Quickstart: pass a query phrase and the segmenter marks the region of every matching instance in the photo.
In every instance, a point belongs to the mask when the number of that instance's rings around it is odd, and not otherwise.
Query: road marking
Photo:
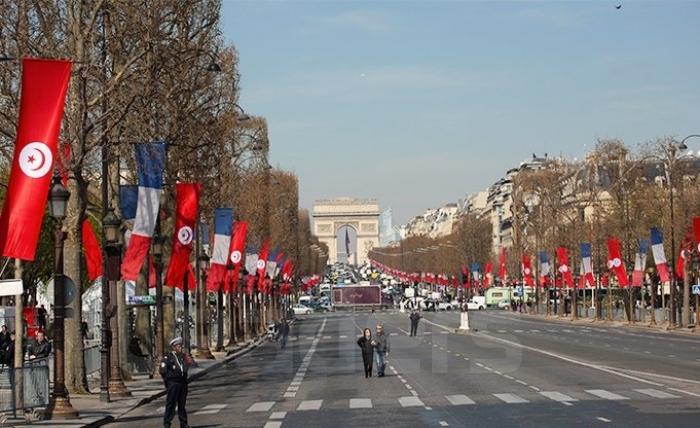
[[[667,389],[685,394],[696,397],[700,397],[700,394],[692,393],[694,392],[685,391],[680,389],[669,387]]]
[[[404,379],[402,378],[401,378],[400,381],[405,384],[408,382]]]
[[[539,392],[540,390],[541,389],[536,386],[530,386],[528,387],[534,390]]]
[[[443,331],[439,333],[444,334],[445,334],[445,335],[450,333],[447,331]]]
[[[284,419],[286,416],[287,412],[285,411],[277,411],[279,412],[274,412],[270,415],[270,419]]]
[[[294,398],[296,396],[296,392],[285,392],[283,396],[286,398]]]
[[[457,353],[454,355],[457,357],[461,357],[461,354]]]
[[[299,381],[293,381],[289,384],[292,386],[297,386],[301,384],[301,382]]]
[[[503,375],[503,373],[499,371],[495,370],[494,369],[494,373],[498,375]]]
[[[677,356],[675,355],[667,355],[667,357],[671,358],[675,358]]]
[[[479,367],[483,368],[484,366],[484,365],[478,362],[475,364]]]
[[[246,411],[247,412],[266,412],[270,410],[275,404],[277,402],[271,401],[267,401],[269,402],[257,402],[250,406]]]
[[[282,422],[280,421],[268,421],[264,426],[264,428],[281,428],[282,424]]]
[[[405,384],[405,387],[410,390],[411,389],[412,389],[411,385],[409,384]]]
[[[588,393],[599,397],[604,399],[613,400],[626,400],[630,398],[605,390],[599,389],[595,389],[593,390],[584,390]]]
[[[654,389],[648,388],[650,389],[635,389],[634,391],[638,392],[642,394],[650,396],[656,398],[664,399],[673,398],[680,398],[679,396],[675,395],[662,391]]]
[[[554,401],[561,402],[575,402],[579,400],[564,394],[559,392],[553,391],[542,391],[538,393]]]
[[[540,330],[534,329],[529,331],[532,333],[540,333]]]
[[[418,393],[414,390],[410,390],[411,394],[415,397],[419,396],[418,395]]]
[[[512,376],[504,374],[503,376],[508,379],[510,380],[514,380],[514,378]]]
[[[347,335],[340,335],[339,338],[342,339],[346,339],[347,337]]]
[[[514,380],[518,383],[522,384],[523,385],[527,386],[527,383],[521,380],[518,379]]]
[[[393,332],[389,334],[391,335],[389,336],[398,336],[398,333]]]
[[[449,426],[449,424],[445,421],[441,421],[439,422],[440,426]]]
[[[467,396],[462,394],[459,394],[455,395],[446,395],[445,397],[453,406],[464,405],[471,405],[475,404],[475,402]]]
[[[506,333],[508,332],[505,330],[498,330],[498,333],[503,333],[501,334]]]
[[[426,335],[430,335],[433,333],[431,332],[425,332],[422,334]]]
[[[371,399],[365,398],[354,398],[349,400],[349,408],[353,409],[360,408],[371,408],[373,407]]]
[[[204,407],[198,411],[193,414],[198,415],[202,415],[215,414],[219,412],[228,405],[224,404],[209,404]]]
[[[519,329],[514,330],[515,333],[523,333],[523,330]]]
[[[402,407],[409,407],[424,406],[424,404],[418,397],[414,396],[405,396],[397,398]]]
[[[597,417],[596,419],[602,422],[605,422],[608,423],[612,421],[606,418],[601,417]]]
[[[501,400],[506,403],[511,404],[527,403],[528,401],[514,394],[508,393],[503,393],[499,394],[493,394],[493,395]]]
[[[297,410],[298,411],[314,410],[318,410],[322,407],[323,400],[304,400],[298,405]]]
[[[299,386],[289,386],[287,389],[287,391],[297,391],[299,390]]]

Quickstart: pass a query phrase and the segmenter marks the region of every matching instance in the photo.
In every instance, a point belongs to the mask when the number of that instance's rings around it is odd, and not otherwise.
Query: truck
[[[384,297],[379,285],[337,285],[332,287],[331,300],[333,307],[338,308],[369,307],[377,307],[384,308],[389,306],[389,302]]]

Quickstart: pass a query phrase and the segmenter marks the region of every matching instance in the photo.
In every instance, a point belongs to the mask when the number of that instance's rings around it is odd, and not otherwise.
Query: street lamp
[[[55,235],[54,295],[54,344],[55,348],[54,359],[54,388],[47,411],[51,419],[75,419],[79,413],[71,406],[69,395],[65,385],[65,356],[64,352],[65,334],[64,325],[65,307],[65,279],[63,268],[63,246],[66,235],[62,228],[70,193],[62,184],[58,174],[54,174],[49,196],[49,206],[50,216],[56,220]]]
[[[210,258],[206,253],[202,252],[197,258],[198,267],[201,273],[197,296],[197,308],[200,324],[197,330],[198,336],[197,342],[198,346],[196,353],[197,358],[214,359],[209,346],[209,331],[208,300],[205,284],[206,280],[206,274],[209,268]]]
[[[101,313],[101,344],[100,348],[101,358],[100,395],[100,400],[106,402],[110,402],[109,388],[110,353],[111,339],[111,331],[109,327],[109,322],[111,314],[109,287],[109,280],[104,276],[101,282],[101,292],[102,298]],[[114,213],[114,210],[110,208],[102,221],[103,231],[105,239],[104,252],[106,256],[105,272],[109,271],[111,267],[109,261],[113,248],[113,244],[117,242],[119,238],[119,232],[120,222]]]
[[[156,316],[155,353],[154,370],[152,377],[158,375],[160,359],[165,355],[164,336],[164,323],[163,310],[164,306],[163,297],[163,284],[162,280],[163,264],[162,255],[163,257],[163,247],[165,238],[159,234],[159,227],[157,227],[152,242],[152,246],[151,250],[154,257],[154,265],[156,276]]]
[[[111,349],[110,354],[110,359],[109,396],[121,398],[128,397],[131,395],[124,384],[121,373],[121,366],[119,346],[119,338],[118,311],[119,303],[117,297],[117,284],[120,274],[121,250],[121,246],[119,242],[119,230],[121,223],[120,219],[115,215],[112,209],[109,209],[104,219],[103,227],[105,228],[105,247],[107,258],[107,269],[103,278],[103,292],[105,288],[104,283],[106,282],[108,286],[109,304],[105,309],[105,313],[109,319],[109,329],[108,336]]]

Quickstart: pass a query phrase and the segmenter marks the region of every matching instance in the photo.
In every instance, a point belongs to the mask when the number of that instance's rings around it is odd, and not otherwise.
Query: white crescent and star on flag
[[[31,178],[41,178],[51,171],[53,164],[53,156],[51,151],[47,145],[41,142],[31,142],[22,149],[19,156],[19,166],[24,174]]]
[[[236,250],[232,252],[230,258],[233,263],[239,263],[241,260],[241,252],[237,250]]]
[[[193,229],[188,226],[184,226],[179,229],[177,236],[179,242],[183,245],[188,245],[192,242],[193,236]]]

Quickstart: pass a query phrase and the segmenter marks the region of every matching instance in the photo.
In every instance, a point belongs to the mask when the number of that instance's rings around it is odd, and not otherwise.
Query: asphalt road
[[[420,325],[418,337],[408,337],[408,315],[394,312],[375,313],[336,313],[304,317],[294,324],[288,348],[281,351],[276,343],[267,344],[191,384],[188,402],[189,422],[192,427],[443,427],[570,427],[700,427],[700,339],[685,335],[545,321],[504,312],[483,311],[470,313],[473,330],[467,335],[452,332],[459,322],[459,313],[427,314]],[[386,377],[365,379],[356,340],[364,326],[374,328],[379,321],[390,335],[392,348]],[[132,411],[112,427],[162,427],[163,399]]]

